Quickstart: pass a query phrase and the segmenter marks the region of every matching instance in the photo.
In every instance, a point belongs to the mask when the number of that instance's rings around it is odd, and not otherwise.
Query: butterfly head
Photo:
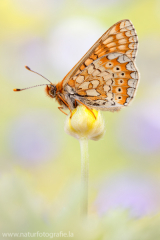
[[[56,97],[56,93],[57,89],[56,90],[56,85],[52,84],[49,84],[48,86],[47,84],[45,90],[48,96],[52,98],[55,98]]]

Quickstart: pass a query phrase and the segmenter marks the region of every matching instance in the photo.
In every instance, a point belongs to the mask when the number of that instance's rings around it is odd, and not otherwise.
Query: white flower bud
[[[104,132],[104,121],[100,111],[93,109],[92,112],[85,107],[86,106],[81,105],[74,109],[72,113],[72,117],[70,119],[70,115],[67,117],[65,125],[65,131],[70,135],[78,139],[82,139],[84,138],[94,140],[98,140],[103,136]],[[95,113],[96,119],[92,113],[93,111],[94,115]]]

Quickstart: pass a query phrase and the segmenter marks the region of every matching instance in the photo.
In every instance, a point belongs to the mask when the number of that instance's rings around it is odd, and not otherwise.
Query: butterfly
[[[56,99],[60,106],[58,107],[60,111],[67,115],[62,109],[69,108],[72,117],[72,110],[76,108],[79,105],[84,105],[94,114],[91,109],[97,109],[107,111],[118,111],[123,107],[128,105],[134,97],[139,79],[139,74],[135,65],[135,61],[138,45],[138,38],[134,27],[130,20],[125,19],[118,22],[108,29],[97,41],[80,60],[63,79],[62,81],[55,85],[51,83],[48,79],[44,77],[50,84],[35,85],[38,86],[46,85],[45,91],[49,97]],[[32,70],[26,66],[27,69],[43,77],[42,75]],[[23,89],[14,89],[14,91],[21,91],[29,88],[25,88]]]

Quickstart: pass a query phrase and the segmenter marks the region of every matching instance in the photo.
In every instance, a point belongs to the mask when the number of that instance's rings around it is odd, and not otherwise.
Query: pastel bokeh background
[[[1,85],[0,98],[0,212],[0,232],[48,231],[52,232],[69,230],[74,232],[75,239],[116,239],[115,230],[127,239],[132,239],[132,234],[139,231],[142,224],[141,219],[151,218],[160,211],[160,79],[159,75],[160,53],[160,0],[154,0],[73,0],[33,0],[6,0],[0,2],[0,81]],[[54,83],[58,83],[94,43],[109,27],[118,21],[126,18],[130,19],[136,29],[139,40],[139,48],[136,63],[140,73],[140,82],[136,96],[132,104],[127,108],[117,113],[102,112],[106,123],[106,133],[102,140],[95,142],[89,141],[90,168],[89,185],[89,215],[92,219],[87,230],[78,219],[78,189],[80,178],[80,149],[79,142],[66,134],[64,130],[64,124],[66,117],[58,109],[57,103],[45,95],[43,87],[35,88],[17,93],[13,92],[12,88],[21,88],[46,83],[44,79],[26,70],[25,65],[42,74]],[[105,217],[112,227],[107,234],[100,223]],[[128,218],[139,223],[134,223],[135,229],[128,233]],[[146,238],[140,239],[157,239],[156,230],[152,233],[146,232]],[[128,216],[118,211],[127,211]],[[119,227],[119,222],[124,223],[124,226]],[[117,211],[112,216],[111,211]]]

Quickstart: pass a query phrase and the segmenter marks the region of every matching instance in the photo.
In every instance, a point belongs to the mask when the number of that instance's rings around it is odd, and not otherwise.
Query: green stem
[[[81,206],[81,211],[82,215],[87,216],[88,208],[88,183],[89,167],[89,163],[88,146],[88,139],[86,138],[82,138],[84,139],[80,139],[81,157],[81,191],[82,195]]]

